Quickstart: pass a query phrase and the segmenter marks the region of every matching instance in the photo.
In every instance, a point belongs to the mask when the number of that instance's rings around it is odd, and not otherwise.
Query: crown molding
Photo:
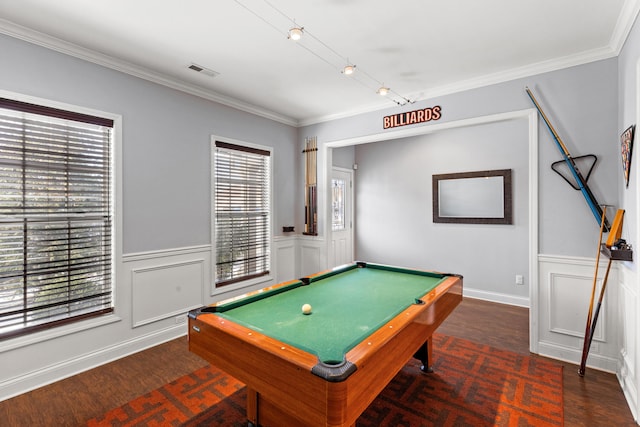
[[[548,72],[555,71],[617,56],[617,51],[609,47],[606,47],[560,58],[541,62],[473,78],[431,88],[421,91],[419,95],[414,94],[406,97],[416,102],[423,101],[433,98],[484,87]],[[350,117],[383,109],[379,105],[367,108],[314,118],[299,120],[299,127]]]
[[[640,0],[626,0],[621,11],[613,33],[610,40],[609,45],[616,53],[616,55],[619,55],[627,39],[637,17],[640,12]]]
[[[560,70],[572,67],[611,58],[616,56],[616,52],[609,47],[604,47],[564,57],[532,64],[482,76],[427,90],[424,91],[423,99],[431,98],[483,87],[546,73]]]
[[[307,118],[298,120],[194,85],[183,82],[177,79],[79,46],[18,25],[6,20],[0,19],[0,32],[15,38],[75,57],[199,97],[261,117],[295,127],[302,127],[388,109],[379,103],[362,108],[329,115]],[[419,96],[408,98],[420,101],[435,97],[447,95],[544,73],[611,58],[619,55],[640,11],[640,0],[626,0],[621,11],[608,45],[604,47],[564,57],[532,64],[457,82],[450,84],[429,88],[419,92]]]
[[[298,126],[297,120],[215,92],[198,86],[186,83],[177,79],[125,61],[88,49],[79,46],[45,34],[16,24],[0,18],[0,33],[74,57],[152,82],[196,96],[239,110],[291,126]]]
[[[443,96],[527,77],[615,57],[619,55],[627,39],[635,21],[640,12],[640,0],[626,0],[621,11],[613,33],[607,46],[564,57],[532,64],[457,82],[427,89],[419,92],[421,96],[408,96],[407,98],[421,101],[438,96]],[[299,120],[299,127],[346,118],[383,109],[385,108],[377,105],[335,114]]]

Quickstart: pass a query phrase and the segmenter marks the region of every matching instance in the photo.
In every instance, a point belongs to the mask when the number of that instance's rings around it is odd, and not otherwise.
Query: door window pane
[[[345,218],[345,201],[346,181],[342,179],[332,179],[332,231],[338,231],[346,229]]]

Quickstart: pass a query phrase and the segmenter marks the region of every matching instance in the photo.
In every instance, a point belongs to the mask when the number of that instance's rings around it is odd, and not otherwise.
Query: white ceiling
[[[302,125],[413,101],[617,55],[639,10],[639,0],[394,0],[121,0],[0,0],[0,32],[40,44],[117,69],[289,124]],[[299,43],[287,39],[287,32],[294,22],[306,31]],[[220,74],[212,78],[187,69],[193,63],[213,70]],[[340,72],[347,61],[356,65],[356,73],[349,78]],[[382,83],[392,89],[391,97],[383,98],[375,92]]]

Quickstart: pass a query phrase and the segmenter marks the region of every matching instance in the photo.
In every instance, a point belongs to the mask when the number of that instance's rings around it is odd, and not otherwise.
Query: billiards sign
[[[422,109],[406,112],[388,116],[384,116],[383,121],[383,128],[386,129],[409,125],[428,122],[434,120],[439,120],[441,117],[441,106],[435,106]]]

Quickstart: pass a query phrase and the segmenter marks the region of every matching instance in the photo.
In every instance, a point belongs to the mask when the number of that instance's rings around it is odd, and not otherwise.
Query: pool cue
[[[615,216],[613,223],[612,223],[610,232],[606,243],[606,247],[610,248],[617,240],[621,238],[622,226],[624,220],[624,216],[625,210],[623,209],[618,209]]]
[[[590,331],[589,342],[587,349],[590,349],[598,319],[604,296],[612,263],[612,259],[610,256],[609,258],[606,271],[596,307]],[[618,209],[613,223],[611,227],[610,235],[607,241],[606,245],[610,247],[613,242],[620,237],[622,228],[624,209]],[[584,367],[581,367],[584,371]]]
[[[316,137],[312,138],[312,174],[311,178],[313,185],[316,185],[316,172],[317,174],[316,167],[316,161],[317,153],[316,155],[317,150],[316,141]]]
[[[313,181],[312,177],[313,171],[313,148],[312,150],[313,142],[313,138],[308,138],[307,152],[308,164],[308,185],[309,193],[308,197],[309,213],[309,224],[308,233],[312,234],[314,233],[313,216],[314,211],[313,200]]]
[[[313,157],[313,179],[314,185],[317,185],[317,151],[318,151],[316,138],[314,136],[313,145],[313,150],[314,148]]]
[[[598,271],[602,239],[605,226],[606,216],[606,205],[602,210],[602,216],[596,260],[595,270],[589,306],[586,325],[581,362],[578,374],[582,377],[584,376],[586,368],[586,363],[589,351],[592,319],[593,308],[597,283]]]
[[[593,338],[595,329],[597,322],[600,310],[604,296],[608,278],[612,262],[611,258],[609,258],[607,267],[599,297],[594,314],[593,319],[590,330],[589,340],[587,348],[587,352],[589,351]],[[586,367],[581,364],[580,369],[582,373],[581,376],[584,376],[584,374]],[[586,357],[583,362],[586,364]]]
[[[526,92],[544,121],[548,129],[551,133],[555,141],[557,146],[561,152],[564,160],[573,176],[589,207],[598,222],[602,214],[601,208],[587,184],[586,180],[580,172],[573,158],[562,140],[549,120],[529,88],[525,87]],[[606,232],[609,230],[609,225],[605,220],[604,228]]]

